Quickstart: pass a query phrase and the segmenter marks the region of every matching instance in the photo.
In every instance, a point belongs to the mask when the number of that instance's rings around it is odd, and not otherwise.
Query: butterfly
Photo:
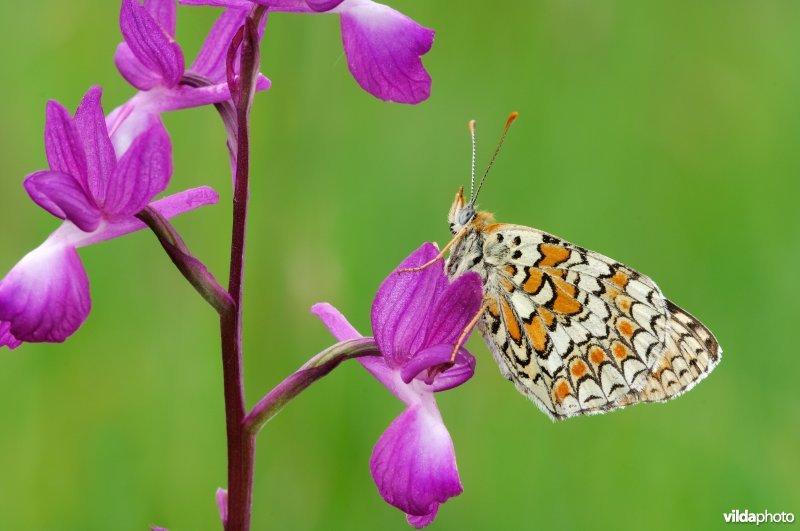
[[[648,277],[612,259],[532,227],[495,222],[491,213],[475,210],[475,200],[517,114],[510,115],[494,155],[475,191],[475,125],[470,121],[472,141],[472,183],[469,201],[464,196],[463,187],[456,193],[448,218],[454,238],[441,252],[451,251],[444,268],[451,280],[471,271],[481,275],[484,303],[472,323],[477,326],[503,375],[552,419],[564,419],[579,415],[602,413],[640,402],[661,402],[681,395],[702,380],[721,361],[721,347],[709,329],[687,312],[665,298],[656,284]]]

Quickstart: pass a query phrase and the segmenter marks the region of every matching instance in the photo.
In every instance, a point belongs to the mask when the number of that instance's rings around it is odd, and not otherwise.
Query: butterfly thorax
[[[453,247],[446,263],[446,271],[451,281],[467,272],[473,271],[479,273],[484,283],[488,277],[484,262],[484,245],[487,228],[494,224],[493,214],[486,212],[477,212],[465,227],[459,227],[459,231],[466,230]]]

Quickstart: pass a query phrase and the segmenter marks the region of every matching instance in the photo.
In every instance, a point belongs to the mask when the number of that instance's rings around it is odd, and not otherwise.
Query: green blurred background
[[[432,99],[416,108],[382,103],[360,91],[346,69],[336,16],[273,15],[263,45],[264,69],[275,88],[257,97],[253,119],[253,182],[246,283],[246,395],[249,405],[332,340],[307,310],[316,301],[334,302],[362,331],[368,331],[370,301],[383,277],[422,240],[448,240],[445,217],[456,188],[469,178],[468,118],[479,122],[479,162],[485,165],[508,112],[521,112],[480,200],[499,220],[535,226],[623,261],[656,279],[666,295],[708,323],[725,349],[724,361],[707,381],[677,401],[553,424],[503,380],[478,336],[469,342],[480,368],[469,384],[440,396],[439,404],[456,446],[464,493],[442,507],[434,529],[707,529],[723,527],[722,513],[735,509],[800,512],[800,443],[797,332],[800,141],[800,3],[787,0],[675,2],[601,1],[442,2],[398,0],[391,4],[437,32],[434,48],[424,61],[434,79]],[[183,281],[151,235],[144,232],[80,251],[91,280],[94,309],[85,325],[65,345],[28,345],[0,356],[0,530],[141,530],[154,523],[175,531],[219,528],[213,491],[225,483],[224,417],[217,323],[213,313]],[[73,110],[89,84],[103,84],[107,111],[133,93],[114,69],[112,55],[119,39],[117,0],[0,2],[0,117],[0,243],[1,274],[59,224],[27,199],[21,184],[26,173],[46,166],[42,137],[45,101],[54,97]],[[408,529],[402,514],[382,502],[368,472],[371,446],[403,406],[353,362],[307,391],[267,427],[258,442],[253,529],[311,530]],[[220,278],[226,276],[231,189],[223,131],[213,108],[167,115],[175,147],[176,172],[170,191],[209,183],[221,191],[221,203],[175,221],[192,248]],[[211,8],[180,8],[178,38],[191,59],[218,11]]]

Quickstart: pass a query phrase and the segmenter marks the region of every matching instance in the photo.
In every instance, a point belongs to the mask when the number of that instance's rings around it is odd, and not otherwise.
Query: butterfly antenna
[[[472,151],[471,174],[470,201],[474,193],[474,189],[476,168],[476,123],[474,119],[469,121],[469,129],[471,137],[472,143]]]
[[[471,199],[469,204],[474,207],[475,202],[479,193],[488,174],[502,146],[507,133],[511,125],[518,116],[518,112],[512,112],[509,116],[505,125],[504,129],[494,153],[482,177],[477,189]]]

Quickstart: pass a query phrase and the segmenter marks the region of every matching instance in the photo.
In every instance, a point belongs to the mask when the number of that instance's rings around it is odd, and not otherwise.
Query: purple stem
[[[237,151],[234,187],[231,253],[228,292],[234,301],[234,311],[222,315],[220,320],[228,453],[228,518],[225,524],[226,531],[249,531],[250,527],[255,449],[255,436],[247,430],[243,424],[246,412],[242,368],[242,283],[243,277],[247,211],[249,192],[249,117],[259,64],[259,43],[257,27],[266,10],[262,5],[252,10],[240,32],[231,44],[228,60],[229,84],[235,99],[237,114]],[[233,71],[237,50],[240,58],[239,71],[237,76]]]
[[[273,389],[257,404],[244,420],[245,428],[254,435],[289,402],[312,384],[332,371],[342,362],[348,359],[366,356],[381,356],[380,352],[373,337],[364,337],[340,342],[330,347],[317,355]]]

